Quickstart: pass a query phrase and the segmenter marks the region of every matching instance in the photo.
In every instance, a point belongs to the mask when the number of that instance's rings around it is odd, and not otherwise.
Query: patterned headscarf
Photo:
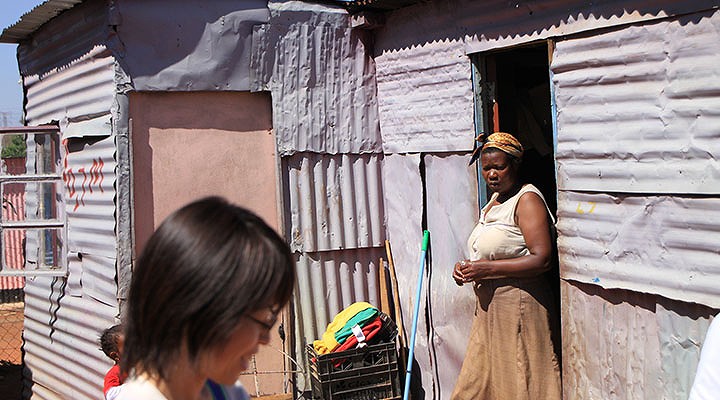
[[[510,134],[502,132],[497,132],[488,136],[487,139],[482,146],[482,150],[489,148],[497,148],[510,155],[519,159],[521,159],[524,151],[520,142]]]
[[[521,159],[524,151],[522,144],[513,136],[507,133],[501,132],[495,132],[483,140],[485,134],[480,134],[475,140],[481,143],[473,152],[470,163],[474,162],[482,151],[488,148],[496,148],[518,159]]]

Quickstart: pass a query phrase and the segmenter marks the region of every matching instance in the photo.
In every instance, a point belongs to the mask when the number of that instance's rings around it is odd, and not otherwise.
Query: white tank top
[[[499,194],[495,192],[488,203],[481,211],[480,220],[470,235],[468,241],[468,253],[471,260],[485,259],[493,260],[513,258],[528,255],[529,251],[519,226],[515,222],[515,213],[518,202],[522,195],[528,192],[536,193],[542,200],[554,225],[555,221],[547,206],[544,197],[538,189],[531,184],[525,184],[515,195],[504,202],[489,208],[489,205],[493,203]]]

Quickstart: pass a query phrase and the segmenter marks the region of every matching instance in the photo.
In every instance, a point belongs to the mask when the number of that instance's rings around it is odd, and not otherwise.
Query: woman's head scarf
[[[495,132],[483,140],[484,134],[480,134],[475,140],[481,143],[473,152],[470,163],[474,162],[482,151],[488,148],[496,148],[518,159],[522,159],[523,152],[524,152],[522,144],[513,136],[504,132]]]

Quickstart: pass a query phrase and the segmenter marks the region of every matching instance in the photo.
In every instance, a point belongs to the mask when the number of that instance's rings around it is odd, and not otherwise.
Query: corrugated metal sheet
[[[287,226],[291,249],[295,251],[307,252],[374,247],[382,246],[385,238],[382,188],[382,155],[357,155],[353,154],[331,155],[311,153],[299,153],[283,159],[283,182],[285,182],[286,214],[290,220]]]
[[[421,244],[422,240],[423,205],[423,184],[420,172],[420,154],[397,155],[391,154],[384,157],[383,181],[388,183],[384,188],[387,230],[396,272],[403,322],[408,341],[411,334],[415,295],[418,279]],[[418,319],[415,349],[415,359],[418,363],[412,370],[421,375],[422,388],[429,395],[433,393],[432,385],[434,372],[428,336],[429,329],[424,313]],[[423,306],[427,304],[428,284],[427,277],[424,277],[420,302]],[[433,257],[431,248],[429,257]]]
[[[34,32],[41,26],[64,11],[69,9],[85,0],[48,0],[37,6],[25,14],[15,23],[9,27],[5,28],[0,35],[0,43],[16,43],[25,39]]]
[[[561,281],[562,304],[563,370],[564,399],[686,399],[693,381],[703,339],[709,323],[709,318],[718,312],[705,306],[669,300],[659,296],[616,289],[606,290],[594,285]]]
[[[426,195],[427,222],[430,233],[430,274],[426,289],[429,294],[429,302],[421,317],[429,319],[432,329],[430,334],[431,344],[427,350],[431,357],[433,382],[422,382],[426,388],[433,388],[435,399],[449,399],[455,385],[466,351],[476,303],[476,298],[471,285],[457,286],[452,277],[452,271],[456,262],[467,257],[467,240],[478,219],[477,188],[477,176],[474,165],[468,166],[469,154],[429,154],[424,156]],[[411,243],[417,243],[417,236],[405,239]],[[406,310],[411,304],[403,304]]]
[[[42,75],[54,72],[69,65],[87,53],[94,47],[114,42],[112,39],[114,35],[108,19],[108,6],[106,1],[86,1],[53,19],[52,23],[41,26],[25,40],[21,41],[18,47],[18,57],[21,76]]]
[[[335,2],[340,4],[347,8],[352,12],[360,10],[393,10],[413,4],[417,3],[421,0],[336,0]]]
[[[718,4],[712,0],[700,0],[681,2],[671,0],[653,1],[644,0],[631,2],[616,0],[602,2],[583,0],[557,0],[537,2],[509,2],[501,0],[487,1],[460,0],[455,8],[457,25],[463,29],[465,34],[466,49],[468,53],[491,50],[559,36],[568,35],[607,27],[623,25],[716,8]]]
[[[125,70],[132,79],[135,90],[162,91],[247,91],[250,86],[250,57],[253,27],[266,22],[270,16],[266,0],[245,0],[241,1],[227,0],[185,0],[170,4],[165,0],[125,0],[114,2],[112,19],[117,26],[118,46]]]
[[[720,272],[718,268],[720,228],[716,222],[720,219],[720,198],[665,196],[619,196],[560,191],[558,201],[558,242],[562,277],[611,288],[621,288],[648,293],[652,293],[679,300],[698,303],[720,308]]]
[[[102,330],[113,324],[118,313],[116,274],[117,240],[115,236],[115,185],[116,181],[115,142],[109,119],[111,109],[115,104],[115,60],[108,49],[102,45],[108,34],[106,11],[107,3],[99,1],[83,4],[62,15],[35,33],[31,42],[24,42],[19,46],[20,62],[26,93],[26,120],[28,124],[38,124],[58,120],[63,137],[61,154],[65,156],[61,166],[67,219],[66,256],[68,265],[68,277],[37,277],[26,280],[24,345],[28,384],[25,391],[32,392],[33,399],[101,399],[103,376],[112,363],[98,348],[98,337]],[[36,244],[28,240],[27,248],[31,250]]]
[[[716,50],[719,39],[720,12],[712,11],[641,26],[634,26],[590,37],[558,41],[552,63],[558,112],[558,142],[557,147],[558,187],[562,190],[612,192],[720,194],[720,130],[720,53]]]
[[[93,49],[70,67],[44,77],[35,75],[23,77],[27,95],[26,118],[26,124],[41,124],[55,120],[64,125],[109,114],[114,97],[114,59],[108,50],[100,46]],[[98,135],[89,132],[88,135]]]
[[[99,336],[102,330],[110,326],[117,311],[117,305],[112,306],[101,303],[87,296],[78,297],[67,295],[67,288],[62,278],[37,277],[28,280],[25,291],[25,324],[23,332],[26,370],[31,374],[32,387],[33,399],[94,399],[101,398],[104,373],[111,367],[112,363],[99,349]],[[114,268],[114,261],[106,267]]]
[[[473,109],[473,97],[471,79],[471,66],[469,58],[465,56],[462,42],[445,40],[421,43],[398,49],[393,48],[396,31],[391,30],[379,35],[375,50],[380,54],[376,56],[378,103],[384,152],[391,153],[418,152],[422,151],[433,152],[472,150],[474,134]],[[424,25],[416,25],[415,30],[427,29]],[[387,27],[394,26],[390,20]]]
[[[337,313],[354,302],[363,301],[379,306],[378,266],[380,257],[385,258],[384,246],[371,248],[324,252],[296,254],[296,261],[298,269],[298,290],[297,294],[300,300],[298,305],[299,311],[296,322],[308,343],[320,338],[327,326],[333,319]]]
[[[343,21],[322,23],[315,21],[308,21],[305,13],[286,11],[271,17],[269,25],[258,26],[253,35],[253,52],[251,68],[254,75],[251,90],[271,90],[273,103],[273,123],[281,156],[297,152],[340,153],[365,153],[380,152],[382,141],[379,128],[375,82],[375,66],[371,56],[370,33],[366,31],[348,29],[349,17],[343,15]],[[321,19],[321,11],[316,19]]]
[[[93,137],[82,139],[72,139],[72,143],[65,142],[67,152],[64,167],[65,198],[68,221],[69,251],[114,258],[117,254],[117,240],[115,236],[115,219],[116,215],[115,198],[116,169],[114,136],[108,136],[98,141]],[[114,276],[109,280],[114,284]],[[91,134],[98,134],[94,130]]]

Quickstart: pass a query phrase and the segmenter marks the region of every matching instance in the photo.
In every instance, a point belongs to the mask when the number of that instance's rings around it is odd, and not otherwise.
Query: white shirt
[[[118,388],[121,388],[114,400],[168,400],[153,383],[141,377],[136,378],[131,378]],[[223,390],[228,400],[250,400],[249,395],[239,382],[232,386],[222,385]],[[206,399],[212,399],[212,396],[207,386],[205,384],[201,398]]]
[[[708,400],[717,399],[720,395],[720,314],[714,318],[709,327],[702,347],[700,360],[698,366],[694,382],[690,393],[689,400]]]

